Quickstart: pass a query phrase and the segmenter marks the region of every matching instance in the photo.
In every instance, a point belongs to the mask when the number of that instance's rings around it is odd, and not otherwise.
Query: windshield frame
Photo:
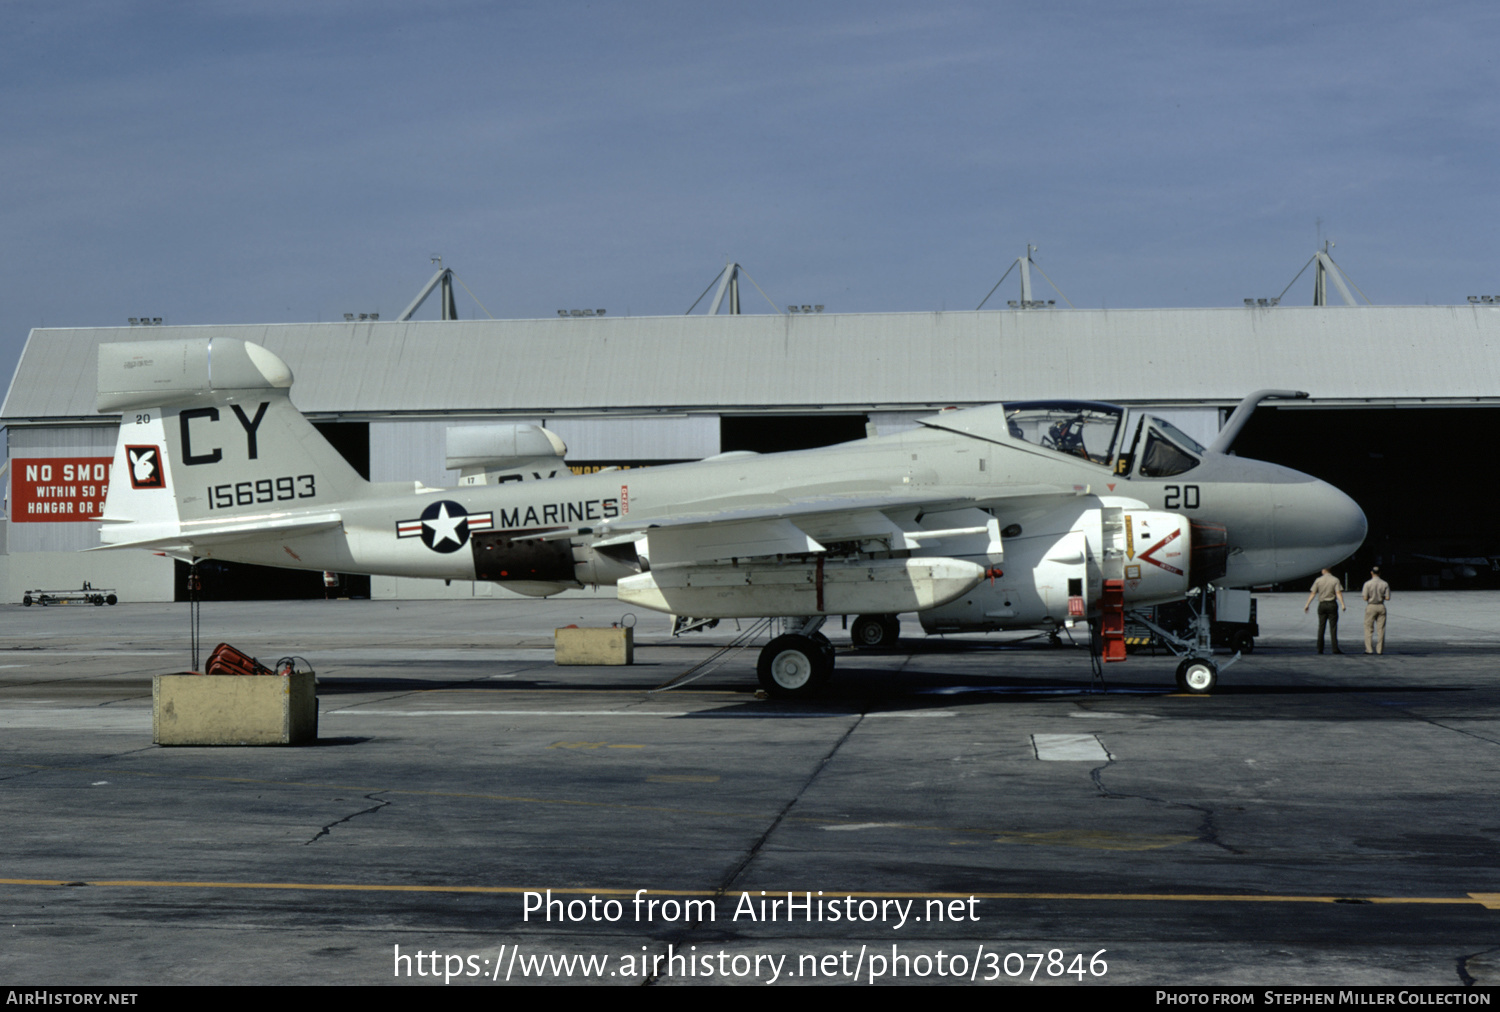
[[[1135,474],[1141,477],[1156,479],[1173,477],[1190,472],[1200,466],[1208,450],[1172,423],[1156,415],[1143,415],[1131,453],[1139,446],[1140,451],[1135,462]],[[1170,462],[1165,465],[1173,469],[1150,474],[1147,469],[1154,443],[1158,440],[1176,452],[1181,458]],[[1142,432],[1146,436],[1144,446],[1140,447]],[[1184,461],[1188,462],[1183,466],[1178,466]]]

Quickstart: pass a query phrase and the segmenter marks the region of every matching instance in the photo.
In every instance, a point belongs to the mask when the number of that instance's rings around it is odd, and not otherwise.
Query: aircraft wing
[[[1088,486],[1015,485],[999,493],[994,486],[976,486],[970,489],[945,487],[941,496],[921,487],[801,496],[793,494],[753,502],[712,500],[695,503],[667,517],[614,519],[599,527],[559,529],[540,535],[545,538],[584,537],[597,548],[633,542],[646,536],[653,566],[709,562],[726,559],[823,552],[832,543],[881,539],[898,549],[918,549],[925,540],[957,534],[975,534],[993,526],[992,539],[998,542],[998,522],[992,521],[984,527],[941,531],[924,529],[916,522],[919,515],[979,507],[993,509],[1006,517],[1054,508],[1067,499],[1089,494]]]

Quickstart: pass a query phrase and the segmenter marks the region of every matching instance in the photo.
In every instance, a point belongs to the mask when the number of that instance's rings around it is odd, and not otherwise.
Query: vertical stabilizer
[[[255,344],[226,338],[101,345],[99,350],[98,411],[121,413],[121,424],[100,536],[105,545],[157,541],[222,528],[227,521],[296,521],[298,517],[328,512],[333,504],[362,496],[370,486],[290,402],[291,371],[279,357]]]

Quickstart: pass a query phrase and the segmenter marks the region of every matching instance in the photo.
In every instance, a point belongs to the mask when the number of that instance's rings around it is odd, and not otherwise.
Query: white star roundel
[[[492,512],[469,514],[460,503],[448,499],[430,503],[416,519],[397,521],[397,538],[419,537],[430,550],[445,554],[457,551],[467,543],[471,532],[490,529],[492,525]]]

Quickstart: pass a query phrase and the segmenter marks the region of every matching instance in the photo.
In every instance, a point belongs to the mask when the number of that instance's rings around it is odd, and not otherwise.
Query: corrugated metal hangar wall
[[[27,478],[50,466],[107,464],[115,443],[115,420],[93,411],[96,347],[110,341],[228,336],[262,343],[289,362],[296,376],[293,399],[370,479],[453,485],[457,474],[443,468],[446,429],[495,420],[543,422],[568,442],[570,465],[587,467],[689,460],[732,449],[768,451],[831,443],[904,426],[935,409],[1007,400],[1086,398],[1151,408],[1206,443],[1225,411],[1251,390],[1270,387],[1308,390],[1313,396],[1295,407],[1262,408],[1240,439],[1239,453],[1287,464],[1334,482],[1360,501],[1371,521],[1371,539],[1358,563],[1422,553],[1451,559],[1500,553],[1500,528],[1472,473],[1500,432],[1500,308],[1460,307],[1284,307],[1211,310],[1033,310],[988,312],[352,323],[33,330],[0,413],[7,435],[11,477],[0,568],[6,601],[36,587],[111,586],[126,600],[171,600],[176,581],[170,561],[138,552],[77,554],[95,544],[100,482],[81,485],[73,516],[17,516]],[[305,596],[324,593],[320,575],[278,571],[224,574],[204,590],[216,595]],[[346,580],[340,592],[389,597],[502,594],[490,586],[376,578]],[[1475,567],[1433,562],[1410,579],[1434,580]]]

